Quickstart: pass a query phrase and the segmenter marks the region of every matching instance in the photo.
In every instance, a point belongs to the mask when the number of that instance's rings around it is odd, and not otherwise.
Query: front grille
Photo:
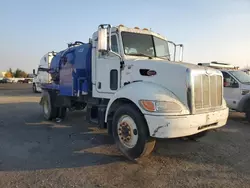
[[[194,106],[196,111],[203,110],[211,110],[209,109],[220,107],[222,104],[222,77],[219,75],[213,75],[209,76],[204,74],[202,74],[194,76]]]

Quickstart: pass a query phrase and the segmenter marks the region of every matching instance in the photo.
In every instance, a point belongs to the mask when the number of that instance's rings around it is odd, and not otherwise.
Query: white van
[[[209,63],[198,63],[198,65],[211,67],[217,69],[218,69],[222,72],[224,79],[224,97],[229,108],[238,112],[243,112],[246,114],[246,118],[250,123],[250,75],[246,74],[244,71],[237,69],[239,68],[229,64],[228,64],[213,62]]]
[[[50,65],[52,58],[57,54],[54,52],[48,52],[42,57],[38,66],[37,72],[36,73],[34,68],[33,70],[33,74],[36,76],[33,78],[33,82],[32,87],[34,93],[41,92],[41,84],[44,83],[50,83],[51,81],[51,77],[49,73],[44,70],[47,69],[51,66]]]

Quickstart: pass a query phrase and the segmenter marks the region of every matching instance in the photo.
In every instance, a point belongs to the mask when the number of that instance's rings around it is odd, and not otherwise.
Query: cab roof
[[[160,38],[164,40],[166,40],[168,39],[164,36],[158,33],[154,32],[150,29],[144,28],[135,27],[133,28],[127,27],[121,24],[117,26],[112,26],[111,28],[111,32],[115,32],[119,30],[121,32],[127,32],[136,33],[145,34],[152,35],[156,37]],[[98,35],[98,31],[95,31],[92,36],[94,38],[96,38]]]

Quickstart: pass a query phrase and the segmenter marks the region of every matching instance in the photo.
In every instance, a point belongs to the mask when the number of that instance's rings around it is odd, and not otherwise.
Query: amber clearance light
[[[140,102],[144,109],[148,111],[152,112],[156,111],[156,107],[154,102],[150,100],[141,100]]]

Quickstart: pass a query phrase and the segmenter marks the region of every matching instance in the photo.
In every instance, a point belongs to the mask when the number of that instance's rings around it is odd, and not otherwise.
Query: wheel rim
[[[45,114],[48,115],[49,111],[49,106],[48,101],[44,101],[43,105],[43,109]]]
[[[138,140],[138,132],[136,124],[133,119],[129,116],[128,115],[124,115],[119,119],[117,127],[118,136],[121,143],[125,146],[129,148],[133,148],[136,144]]]

